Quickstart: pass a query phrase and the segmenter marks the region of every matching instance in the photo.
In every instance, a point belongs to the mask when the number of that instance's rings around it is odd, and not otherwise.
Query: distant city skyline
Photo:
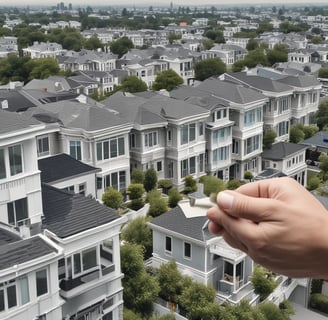
[[[156,0],[150,1],[152,0],[122,0],[118,2],[112,1],[95,0],[91,3],[87,0],[68,0],[64,1],[48,0],[30,0],[24,5],[21,0],[0,0],[0,6],[25,6],[29,5],[56,6],[60,2],[64,2],[65,4],[72,3],[73,6],[86,5],[128,6],[141,5],[153,5],[151,6],[161,5],[161,6],[165,5],[169,6],[171,1]],[[174,6],[197,6],[214,5],[218,6],[223,5],[235,5],[239,4],[242,5],[270,5],[274,6],[300,4],[304,5],[327,4],[327,0],[315,0],[312,4],[307,0],[290,0],[280,1],[276,2],[272,0],[220,0],[222,1],[214,0],[207,0],[202,3],[198,0],[179,0],[177,1],[173,1]]]

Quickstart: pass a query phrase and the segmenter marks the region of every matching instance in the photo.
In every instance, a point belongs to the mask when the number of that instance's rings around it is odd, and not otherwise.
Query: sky
[[[111,0],[94,0],[91,2],[87,0],[30,0],[25,3],[21,0],[0,0],[0,6],[10,6],[17,5],[21,6],[32,5],[44,5],[55,6],[59,2],[64,2],[67,6],[69,2],[74,6],[92,5],[93,4],[95,5],[100,4],[108,6],[139,5],[151,5],[153,6],[166,4],[166,2],[168,7],[171,1],[172,0],[120,0],[119,2]],[[272,0],[201,0],[173,0],[173,5],[176,6],[182,5],[183,6],[192,6],[199,5],[204,6],[205,4],[218,6],[223,5],[229,4],[254,5],[258,4],[273,5],[277,6],[280,4],[288,5],[289,4],[302,4],[313,5],[314,3],[319,4],[327,4],[327,0],[281,0],[276,1]]]

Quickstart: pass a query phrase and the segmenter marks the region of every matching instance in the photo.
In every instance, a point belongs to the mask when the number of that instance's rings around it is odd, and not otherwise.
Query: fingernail
[[[225,210],[230,210],[232,208],[233,200],[233,196],[230,194],[226,192],[220,192],[218,196],[218,203],[219,207]]]

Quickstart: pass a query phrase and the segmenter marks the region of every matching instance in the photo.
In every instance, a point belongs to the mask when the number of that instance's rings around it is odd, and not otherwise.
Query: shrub
[[[144,182],[144,178],[145,174],[144,173],[141,169],[136,168],[132,170],[131,175],[131,182],[134,184],[143,184]]]
[[[317,189],[319,187],[320,183],[320,178],[318,176],[314,176],[310,178],[309,179],[307,185],[307,189],[311,191]]]
[[[310,300],[309,303],[312,308],[325,313],[328,313],[328,298],[319,293],[315,293],[310,296]]]
[[[115,209],[118,209],[121,205],[123,201],[123,196],[118,190],[111,187],[110,187],[106,189],[102,196],[102,200],[104,204],[108,207]]]
[[[142,198],[139,198],[135,199],[131,200],[131,201],[128,205],[128,206],[131,210],[135,210],[136,211],[140,209],[144,206],[144,202]]]
[[[154,217],[158,216],[167,211],[167,204],[166,200],[161,197],[161,193],[159,191],[155,190],[151,190],[147,195],[147,201],[149,202],[150,206],[148,214],[153,217]]]
[[[168,194],[169,190],[173,187],[173,184],[171,180],[167,179],[162,179],[158,181],[157,185],[158,187],[163,189],[163,193]]]
[[[251,181],[253,178],[254,177],[252,172],[248,171],[247,170],[244,174],[244,179],[248,179],[247,180]]]
[[[128,194],[130,199],[132,200],[137,199],[142,197],[144,192],[145,192],[144,188],[142,184],[130,184],[127,189],[127,194]]]
[[[256,293],[260,295],[260,301],[262,301],[266,299],[274,290],[277,285],[276,281],[274,280],[273,275],[271,272],[260,266],[255,266],[251,279],[253,285]]]
[[[144,187],[147,192],[148,192],[151,190],[156,188],[157,182],[157,174],[154,168],[150,168],[146,170],[145,174],[144,183]]]
[[[197,189],[197,181],[190,175],[189,175],[185,177],[184,178],[183,180],[185,184],[184,193],[187,194],[193,192],[195,192]]]
[[[169,194],[168,205],[172,208],[176,207],[178,203],[182,198],[182,196],[180,192],[175,188],[169,190]]]
[[[240,188],[241,182],[239,180],[233,179],[229,181],[228,181],[227,185],[227,189],[230,190],[234,190],[238,188],[239,186]]]
[[[217,193],[226,189],[226,186],[224,181],[214,176],[207,175],[209,176],[204,176],[200,178],[200,182],[203,183],[204,187],[204,194],[208,196],[209,196],[212,194],[217,194]]]

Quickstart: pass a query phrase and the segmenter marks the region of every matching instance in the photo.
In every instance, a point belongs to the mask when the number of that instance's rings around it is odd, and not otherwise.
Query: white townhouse
[[[52,152],[57,151],[58,146],[62,141],[59,134],[59,119],[53,114],[46,111],[22,114],[0,110],[0,230],[0,318],[6,320],[37,319],[61,320],[68,319],[123,319],[123,300],[121,280],[123,276],[120,267],[120,244],[119,235],[121,227],[127,221],[113,210],[102,205],[94,198],[86,197],[80,192],[74,193],[56,188],[45,183],[41,183],[42,167],[38,168],[38,157],[46,156],[50,147]],[[94,181],[97,170],[90,168],[65,174],[66,169],[64,165],[60,173],[56,172],[58,180],[70,180],[75,183],[80,175],[94,174]],[[75,156],[79,154],[78,148],[73,148]],[[75,115],[70,108],[73,119]]]
[[[232,130],[234,122],[229,119],[229,102],[214,96],[207,92],[199,90],[197,87],[181,86],[180,87],[170,92],[170,96],[176,99],[185,101],[202,107],[210,111],[210,113],[206,121],[205,127],[206,145],[205,161],[206,173],[217,177],[227,182],[230,178],[229,170],[232,162]]]
[[[75,159],[83,162],[91,166],[102,169],[97,174],[97,198],[100,199],[105,189],[110,186],[122,191],[130,184],[130,165],[129,142],[129,134],[134,124],[129,123],[125,120],[120,118],[114,110],[105,109],[99,105],[97,106],[75,100],[67,100],[44,105],[29,111],[33,116],[39,118],[48,117],[61,124],[61,131],[54,136],[49,136],[52,148],[49,154],[66,153]]]
[[[156,169],[160,177],[171,179],[175,187],[182,190],[184,186],[183,178],[189,175],[198,178],[205,174],[205,148],[206,144],[205,135],[205,121],[209,115],[209,111],[204,108],[185,102],[176,100],[160,94],[145,92],[141,93],[129,94],[136,99],[134,105],[132,99],[121,94],[117,94],[110,97],[104,102],[112,109],[126,115],[129,106],[131,107],[130,116],[135,118],[135,125],[130,134],[131,158],[131,164],[145,170],[151,166]]]
[[[227,102],[229,107],[229,114],[228,119],[233,121],[232,134],[232,164],[230,168],[230,179],[244,179],[244,173],[249,170],[256,176],[261,170],[261,159],[263,131],[263,109],[268,100],[264,95],[252,89],[231,82],[210,78],[201,83],[197,88],[223,100]]]
[[[271,148],[263,151],[262,158],[263,163],[262,167],[265,171],[265,169],[273,169],[277,170],[290,177],[294,179],[302,185],[305,186],[307,185],[307,172],[306,155],[306,151],[307,147],[303,145],[286,142],[279,142],[274,144],[273,144]]]
[[[102,102],[107,107],[116,111],[125,119],[134,125],[129,135],[130,162],[131,172],[135,167],[144,171],[152,167],[156,170],[158,179],[162,179],[166,178],[165,173],[166,155],[166,130],[168,122],[163,116],[145,107],[144,105],[147,101],[147,99],[120,92],[118,92]]]
[[[70,51],[65,54],[56,56],[60,68],[65,71],[67,70],[76,71],[110,71],[116,69],[116,62],[117,56],[111,53],[94,51],[90,50],[82,49],[80,52]]]
[[[45,42],[37,42],[37,41],[32,44],[34,45],[22,49],[23,53],[23,55],[28,56],[29,56],[33,59],[44,58],[56,58],[56,56],[66,54],[64,53],[68,50],[62,48],[62,45],[57,43],[49,42],[43,43]]]
[[[276,133],[276,141],[289,141],[290,122],[292,114],[292,96],[294,92],[293,88],[285,84],[271,78],[262,76],[255,73],[249,72],[226,73],[222,77],[227,80],[236,82],[260,92],[268,98],[268,102],[264,106],[263,111],[264,131],[271,129]]]

